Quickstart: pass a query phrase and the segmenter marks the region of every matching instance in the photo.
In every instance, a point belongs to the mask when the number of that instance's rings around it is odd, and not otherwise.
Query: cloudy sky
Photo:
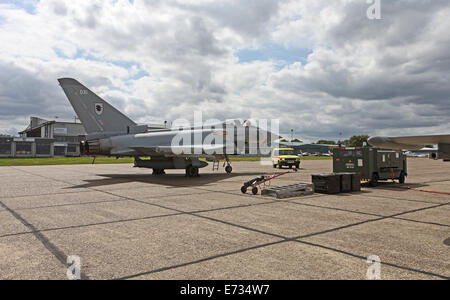
[[[193,110],[202,111],[204,118],[280,119],[281,131],[288,134],[293,127],[297,136],[306,141],[314,141],[320,138],[344,138],[356,134],[388,134],[397,135],[450,133],[450,2],[446,0],[381,0],[381,19],[368,19],[367,11],[371,5],[365,0],[122,0],[26,0],[22,1],[0,0],[0,133],[15,134],[26,127],[30,116],[73,118],[74,113],[57,82],[59,77],[74,77],[122,110],[138,123],[156,123],[179,118],[193,119]]]

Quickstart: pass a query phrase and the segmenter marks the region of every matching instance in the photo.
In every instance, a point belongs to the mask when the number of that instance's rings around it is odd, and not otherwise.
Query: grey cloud
[[[53,2],[53,7],[55,14],[62,16],[66,16],[68,12],[66,5],[62,2]]]
[[[27,71],[12,64],[2,63],[0,60],[0,114],[3,118],[7,118],[19,116],[24,116],[34,114],[44,114],[46,115],[55,113],[59,111],[60,107],[55,109],[55,105],[51,101],[56,98],[55,88],[56,84],[52,87],[51,83],[40,79]]]
[[[92,4],[94,5],[88,7],[84,12],[82,16],[80,16],[74,15],[73,17],[75,21],[78,25],[82,27],[86,27],[90,29],[95,29],[97,26],[97,21],[100,17],[101,11],[102,10],[101,6],[100,6],[96,4]]]
[[[362,0],[342,3],[338,10],[344,17],[339,23],[325,31],[321,26],[315,27],[324,40],[317,43],[328,47],[316,46],[309,58],[309,66],[296,68],[291,66],[280,69],[275,67],[247,68],[235,64],[234,47],[271,42],[271,34],[279,24],[290,20],[273,20],[281,15],[280,7],[285,1],[260,0],[244,1],[233,0],[195,4],[179,1],[145,1],[146,8],[169,18],[141,19],[127,19],[123,26],[106,22],[103,17],[106,12],[91,5],[84,16],[77,16],[70,8],[52,7],[55,18],[67,14],[63,21],[71,20],[77,38],[71,36],[71,41],[80,49],[94,54],[107,64],[108,60],[135,61],[144,68],[154,82],[140,89],[139,96],[132,90],[127,93],[113,93],[114,82],[122,79],[94,67],[88,71],[79,71],[73,64],[53,70],[42,61],[41,74],[37,76],[22,68],[0,61],[0,115],[2,120],[23,120],[31,114],[69,116],[74,114],[55,81],[58,76],[76,77],[92,90],[102,90],[105,97],[137,121],[170,120],[181,117],[191,119],[191,112],[196,109],[204,111],[205,118],[281,118],[281,130],[288,133],[292,127],[297,133],[306,136],[338,139],[341,131],[344,138],[353,134],[370,134],[385,130],[422,132],[432,128],[449,128],[450,120],[450,38],[440,33],[438,13],[449,6],[448,1],[382,1],[382,21],[371,21],[366,18],[367,2]],[[85,36],[89,43],[79,43],[79,36]],[[361,64],[359,59],[367,59],[368,65]],[[227,30],[227,39],[223,40],[223,29]],[[133,86],[135,80],[125,79]],[[62,65],[71,60],[58,62]]]
[[[271,18],[277,15],[279,6],[282,1],[276,0],[249,0],[245,1],[235,0],[230,1],[220,1],[217,3],[209,3],[205,5],[186,4],[182,1],[177,1],[179,7],[197,14],[201,13],[213,18],[222,27],[227,27],[248,38],[256,38],[266,31],[267,27],[270,23]]]
[[[436,26],[436,22],[442,21],[442,10],[450,8],[449,1],[382,1],[382,20],[371,21],[366,18],[366,10],[368,6],[364,1],[347,3],[344,9],[344,17],[341,22],[324,34],[331,48],[323,51],[315,50],[309,58],[310,65],[298,70],[283,70],[272,76],[272,84],[280,93],[287,92],[301,94],[305,92],[314,93],[326,93],[332,98],[366,100],[365,109],[354,113],[354,115],[363,115],[369,130],[392,128],[428,128],[450,123],[450,75],[450,44],[448,35],[438,35],[443,29]],[[359,62],[360,57],[368,61],[367,66]],[[348,109],[338,112],[346,117]],[[365,130],[357,124],[353,125],[360,130]],[[381,112],[373,112],[378,107]],[[331,101],[322,105],[331,105]],[[319,128],[324,129],[322,123]]]
[[[50,81],[40,78],[34,74],[13,64],[7,63],[0,61],[0,114],[1,126],[0,131],[13,135],[17,135],[17,132],[24,129],[28,124],[29,116],[39,116],[52,118],[56,116],[64,118],[72,118],[74,114],[67,102],[62,96],[56,81]]]
[[[369,20],[367,17],[367,10],[369,6],[365,0],[357,0],[343,4],[343,14],[342,21],[328,31],[325,38],[330,40],[332,44],[342,46],[346,44],[362,42],[368,40],[376,40],[378,44],[385,46],[406,45],[418,41],[430,28],[427,27],[433,19],[436,13],[449,5],[448,1],[444,0],[436,0],[432,1],[426,0],[412,0],[381,1],[381,20]]]

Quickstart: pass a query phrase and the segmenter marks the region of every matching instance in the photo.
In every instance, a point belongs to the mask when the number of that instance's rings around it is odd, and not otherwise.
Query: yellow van
[[[292,169],[295,165],[295,169],[300,167],[300,158],[297,154],[296,156],[294,149],[290,148],[275,148],[272,152],[272,157],[273,167],[275,168],[279,167],[281,170],[283,166],[287,166]]]

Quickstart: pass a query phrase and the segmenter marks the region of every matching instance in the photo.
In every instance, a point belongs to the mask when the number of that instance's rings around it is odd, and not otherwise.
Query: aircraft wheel
[[[165,174],[165,170],[163,169],[153,169],[153,175],[157,176],[159,175],[163,175]]]
[[[227,166],[225,169],[226,173],[231,174],[232,172],[232,167],[231,166]]]
[[[258,188],[256,187],[255,186],[252,190],[252,194],[255,195],[257,195],[258,191]]]
[[[405,173],[402,171],[399,178],[399,182],[400,184],[404,184],[406,179],[405,177]]]
[[[199,169],[195,167],[191,166],[188,166],[186,169],[186,176],[189,177],[194,177],[198,176],[199,172]]]
[[[243,186],[241,188],[241,192],[244,194],[246,194],[247,190],[247,187]]]

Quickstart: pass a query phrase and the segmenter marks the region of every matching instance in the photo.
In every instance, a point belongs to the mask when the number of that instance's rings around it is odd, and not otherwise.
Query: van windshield
[[[295,155],[294,150],[280,150],[279,153],[279,155]]]

